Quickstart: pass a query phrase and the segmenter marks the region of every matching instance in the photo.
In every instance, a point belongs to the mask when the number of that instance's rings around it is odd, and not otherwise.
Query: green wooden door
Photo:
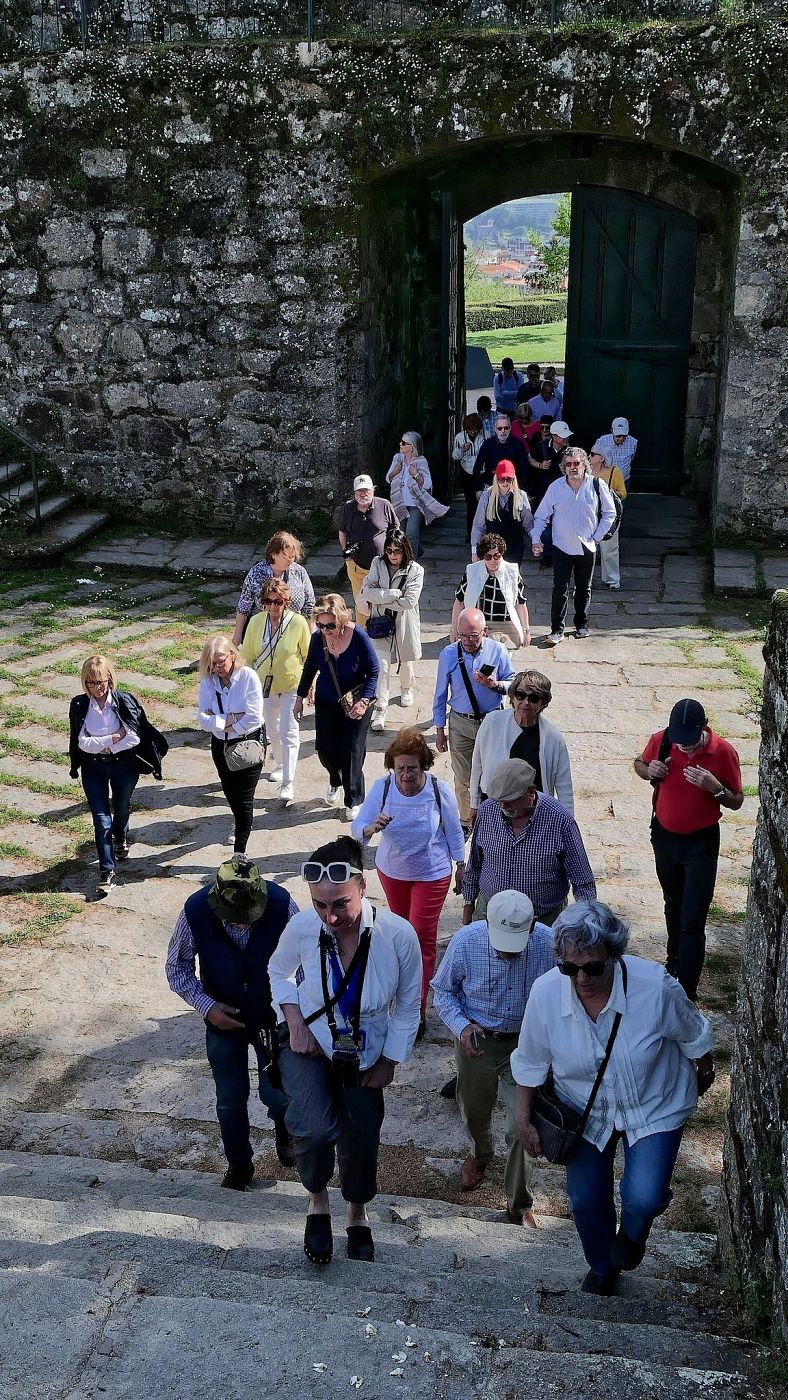
[[[639,445],[631,476],[632,489],[678,494],[682,483],[687,388],[695,270],[696,220],[659,201],[618,190],[588,186],[573,192],[564,415],[574,432],[574,441],[587,448],[599,434],[609,432],[613,416],[624,415]]]

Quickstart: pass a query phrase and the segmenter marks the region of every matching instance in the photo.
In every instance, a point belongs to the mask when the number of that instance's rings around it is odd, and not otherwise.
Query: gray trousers
[[[385,1111],[383,1090],[363,1087],[346,1088],[337,1083],[328,1058],[322,1054],[318,1057],[296,1054],[287,1045],[280,1050],[279,1066],[283,1089],[290,1099],[284,1121],[292,1138],[300,1180],[308,1193],[318,1194],[325,1189],[333,1176],[338,1155],[341,1192],[346,1202],[365,1205],[377,1194],[377,1166],[380,1136]]]

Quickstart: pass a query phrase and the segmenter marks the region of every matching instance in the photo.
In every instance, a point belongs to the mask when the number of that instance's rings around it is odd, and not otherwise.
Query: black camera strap
[[[364,979],[368,962],[371,942],[371,928],[366,928],[361,933],[358,946],[338,988],[331,998],[328,986],[329,940],[330,936],[321,931],[320,944],[321,978],[325,1006],[315,1015],[325,1013],[332,1038],[332,1044],[336,1046],[339,1036],[334,1011],[334,1007],[349,987],[354,975],[358,970],[355,1001],[351,1022],[354,1042],[358,1049],[360,1041],[360,1028],[361,1006]]]
[[[479,725],[483,718],[476,694],[473,690],[469,676],[465,665],[463,653],[462,644],[458,641],[457,648],[458,664],[471,706],[474,718]]]

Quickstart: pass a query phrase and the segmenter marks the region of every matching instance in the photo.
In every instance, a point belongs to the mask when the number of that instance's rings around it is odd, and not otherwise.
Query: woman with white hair
[[[713,1077],[711,1025],[661,965],[626,953],[629,927],[600,901],[590,900],[573,903],[553,924],[557,967],[536,981],[527,1004],[517,1047],[510,1058],[513,1076],[518,1085],[518,1121],[524,1148],[534,1158],[541,1154],[538,1089],[544,1085],[558,1103],[581,1115],[578,1140],[567,1166],[567,1190],[573,1217],[589,1268],[581,1290],[607,1296],[616,1293],[619,1272],[639,1266],[654,1218],[666,1211],[672,1196],[670,1183],[685,1124]],[[620,1183],[621,1215],[618,1231],[614,1197],[614,1162],[618,1141],[623,1141],[624,1169]]]
[[[406,518],[405,530],[416,559],[424,553],[419,543],[422,518],[426,518],[422,492],[431,492],[432,480],[428,463],[423,453],[423,443],[420,434],[414,431],[407,431],[402,434],[398,451],[394,456],[386,477],[391,486],[392,504],[400,520]]]
[[[483,490],[479,500],[471,531],[471,548],[473,561],[477,560],[477,546],[480,538],[487,532],[494,532],[502,536],[506,544],[506,559],[509,564],[521,565],[524,557],[526,542],[533,523],[533,518],[527,495],[521,490],[517,481],[515,467],[511,461],[504,459],[494,468],[493,483]]]
[[[238,648],[228,636],[218,634],[209,638],[202,649],[198,669],[200,680],[198,702],[198,716],[200,727],[211,735],[211,754],[221,785],[234,819],[232,838],[234,855],[244,855],[252,828],[255,791],[261,775],[265,750],[263,742],[263,695],[261,682],[255,670],[245,664]]]

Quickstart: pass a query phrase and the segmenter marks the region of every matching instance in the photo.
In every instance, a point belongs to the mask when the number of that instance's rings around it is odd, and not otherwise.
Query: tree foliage
[[[571,219],[571,193],[567,192],[562,195],[551,221],[552,232],[549,239],[545,239],[535,229],[529,228],[528,233],[529,241],[538,253],[545,269],[538,281],[539,289],[545,291],[560,291],[564,290],[568,274]]]

